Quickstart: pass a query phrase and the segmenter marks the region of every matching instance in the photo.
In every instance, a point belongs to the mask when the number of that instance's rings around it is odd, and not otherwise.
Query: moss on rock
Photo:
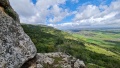
[[[19,21],[19,19],[18,15],[13,9],[10,5],[9,0],[1,0],[0,2],[0,6],[4,8],[5,13],[14,19],[14,20]]]

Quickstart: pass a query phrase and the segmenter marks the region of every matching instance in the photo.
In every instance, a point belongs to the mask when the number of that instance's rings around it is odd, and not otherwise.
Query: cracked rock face
[[[37,51],[35,46],[29,37],[23,30],[20,24],[18,15],[16,13],[11,7],[9,4],[9,1],[7,0],[1,0],[0,3],[0,68],[19,68],[28,60],[34,57],[35,56]],[[6,6],[10,8],[7,8],[3,6],[8,5]]]

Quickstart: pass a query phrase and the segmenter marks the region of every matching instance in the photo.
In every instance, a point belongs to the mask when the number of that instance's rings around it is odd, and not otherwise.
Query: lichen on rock
[[[37,67],[38,68],[85,68],[85,65],[83,61],[73,57],[70,55],[64,54],[66,53],[59,52],[56,52],[52,53],[37,53],[36,60],[37,65],[36,63]]]
[[[20,24],[19,18],[17,14],[11,7],[8,0],[0,0],[0,68],[19,68],[28,60],[34,57],[35,56],[37,51],[35,46],[29,37],[23,30]],[[9,10],[11,12],[9,13],[5,10]],[[14,17],[11,15],[10,14],[13,13],[14,15]]]
[[[59,52],[53,53],[37,53],[37,52],[36,48],[34,44],[31,40],[29,36],[24,32],[22,27],[21,27],[18,14],[14,11],[10,5],[10,4],[8,0],[0,0],[0,68],[85,68],[85,66],[84,62],[69,55],[67,55],[64,53]]]

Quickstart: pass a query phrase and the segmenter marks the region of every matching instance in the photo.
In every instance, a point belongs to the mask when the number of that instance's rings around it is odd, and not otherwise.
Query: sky
[[[34,24],[41,24],[51,26],[60,29],[75,29],[91,27],[119,27],[120,25],[120,8],[119,3],[120,5],[120,0],[10,0],[10,3],[13,8],[19,15],[21,23]]]

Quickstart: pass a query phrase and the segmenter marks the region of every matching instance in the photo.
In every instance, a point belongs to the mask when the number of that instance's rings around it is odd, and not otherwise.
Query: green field
[[[109,50],[116,53],[116,54],[120,55],[120,29],[116,29],[112,30],[114,29],[110,29],[108,30],[88,30],[84,31],[86,30],[78,32],[77,32],[73,34],[73,36],[81,39],[85,39],[83,40],[85,41],[92,44],[96,45],[107,50]]]
[[[120,35],[120,30],[118,29],[101,30],[84,30],[76,32],[68,32],[70,33],[63,31],[59,30],[52,27],[45,26],[41,25],[34,25],[22,24],[22,26],[24,29],[24,30],[30,37],[36,46],[37,47],[37,51],[41,53],[54,52],[59,52],[57,51],[64,52],[73,56],[84,61],[87,67],[88,68],[120,68]]]
[[[90,43],[91,44],[86,44],[86,49],[99,54],[103,54],[109,57],[111,57],[117,60],[120,60],[120,29],[113,29],[103,30],[99,29],[101,30],[80,30],[82,31],[72,33],[73,36],[77,38],[82,39],[86,42]],[[89,68],[89,65],[91,67],[89,63],[88,68]],[[92,66],[94,65],[93,63]],[[118,67],[113,67],[116,68]],[[112,63],[111,64],[112,66]]]

